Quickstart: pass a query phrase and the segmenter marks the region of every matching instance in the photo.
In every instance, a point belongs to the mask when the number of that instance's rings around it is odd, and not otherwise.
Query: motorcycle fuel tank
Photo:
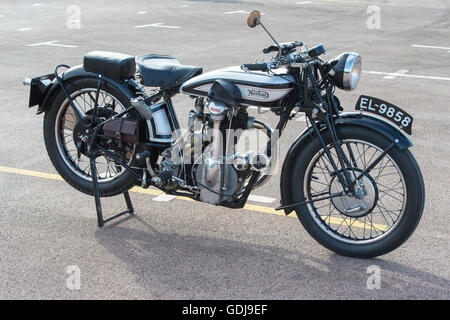
[[[286,73],[286,68],[277,74],[269,74],[265,72],[253,71],[246,72],[237,66],[211,71],[197,76],[185,82],[180,88],[180,93],[196,96],[207,96],[210,89],[215,80],[222,79],[234,83],[240,89],[242,98],[241,104],[246,105],[251,105],[265,107],[275,107],[279,106],[281,101],[294,89],[295,81],[293,77]]]

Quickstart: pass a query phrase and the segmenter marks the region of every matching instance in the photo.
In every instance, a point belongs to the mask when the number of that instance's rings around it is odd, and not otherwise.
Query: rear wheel
[[[64,93],[60,90],[44,117],[44,136],[47,152],[54,166],[65,181],[78,190],[89,195],[93,195],[90,161],[86,154],[87,145],[85,131]],[[125,192],[134,185],[135,176],[104,154],[100,153],[95,160],[97,168],[100,196],[111,196]],[[96,93],[97,83],[96,79],[83,78],[67,83],[66,88],[75,104],[84,115],[86,121],[91,121]],[[116,88],[106,84],[102,86],[98,101],[98,121],[104,120],[124,110],[128,107],[130,103],[128,98]],[[129,163],[134,151],[134,146],[130,144],[123,144],[120,149],[113,152],[124,161]]]
[[[357,182],[352,195],[345,195],[317,201],[295,208],[300,221],[308,232],[320,243],[329,249],[342,255],[363,258],[373,257],[392,251],[406,241],[415,229],[421,217],[424,203],[424,185],[420,170],[411,152],[407,149],[401,150],[395,147],[390,149],[384,158],[369,172],[363,175]],[[343,178],[343,169],[335,172],[318,139],[314,139],[302,149],[293,168],[293,178],[290,183],[296,202],[320,199],[344,191],[339,181],[339,175]],[[378,133],[368,129],[357,127],[342,127],[337,130],[343,151],[349,161],[346,167],[352,181],[358,176],[380,155],[391,145],[391,141]],[[325,137],[333,158],[338,163],[337,153],[329,137]]]

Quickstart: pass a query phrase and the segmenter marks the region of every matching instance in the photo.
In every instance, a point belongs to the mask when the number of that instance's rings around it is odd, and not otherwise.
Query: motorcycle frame
[[[322,72],[320,65],[316,62],[312,63],[307,62],[302,69],[298,67],[290,68],[290,72],[296,80],[296,87],[289,95],[281,108],[272,109],[280,118],[275,128],[281,136],[289,120],[293,118],[292,112],[296,106],[299,112],[305,113],[309,123],[307,131],[317,136],[335,172],[339,172],[338,163],[341,167],[344,175],[336,175],[345,192],[333,194],[325,197],[293,204],[286,204],[285,197],[282,191],[282,205],[275,210],[285,209],[287,215],[295,206],[340,196],[350,193],[357,179],[352,181],[346,165],[351,167],[351,163],[341,148],[336,130],[336,123],[340,118],[339,110],[333,94],[334,87]],[[88,155],[91,161],[91,171],[96,172],[95,159],[100,151],[110,157],[124,168],[135,176],[138,182],[146,184],[146,168],[142,167],[142,173],[131,167],[121,159],[95,142],[99,132],[103,125],[131,112],[135,107],[131,106],[107,120],[94,126],[93,122],[88,124],[84,122],[64,84],[64,79],[57,74],[60,67],[71,68],[66,65],[58,65],[55,69],[54,75],[43,76],[58,84],[72,106],[78,118],[86,129],[91,130],[93,133],[89,142]],[[96,202],[98,224],[101,228],[104,223],[124,214],[134,212],[128,192],[124,193],[126,203],[128,209],[108,219],[103,219],[97,175],[93,179],[93,190]],[[241,208],[245,206],[247,200],[261,173],[255,171],[251,173],[247,186],[235,202],[225,202],[218,205],[233,208]],[[177,125],[178,123],[171,101],[171,97],[177,94],[177,90],[167,90],[162,88],[157,93],[144,99],[145,104],[150,105],[158,101],[162,98],[168,103]],[[358,175],[357,180],[368,172],[379,163],[391,148],[402,144],[408,147],[413,144],[408,141],[399,142],[397,138],[374,162]],[[93,76],[98,80],[94,108],[94,117],[97,112],[99,91],[104,81],[118,87],[116,82],[99,74],[88,75]],[[34,101],[46,100],[55,86],[41,86],[35,90]],[[328,130],[333,144],[337,151],[338,164],[333,158],[330,149],[322,137]],[[190,192],[169,191],[170,193],[198,200],[198,193],[186,190]],[[143,92],[142,87],[132,79],[127,79],[127,85],[133,87],[138,94]],[[270,136],[265,153],[270,157],[271,153],[271,138]],[[157,144],[161,148],[170,148],[169,144]],[[32,80],[38,84],[42,84],[38,78]],[[40,101],[40,107],[45,108],[44,102]],[[321,93],[325,90],[325,100]],[[320,71],[322,78],[318,81]],[[307,87],[309,82],[313,88]],[[313,94],[318,99],[319,103],[314,98]],[[154,144],[149,141],[145,144]],[[168,191],[155,186],[164,191]]]
[[[75,112],[78,119],[87,130],[91,130],[93,133],[89,142],[88,153],[90,157],[95,159],[99,151],[101,151],[135,175],[138,181],[142,182],[142,175],[112,153],[99,145],[95,141],[102,126],[114,120],[127,114],[135,108],[132,106],[121,112],[113,117],[93,126],[93,122],[89,123],[85,123],[81,114],[64,86],[64,81],[58,74],[58,69],[62,67],[67,68],[71,68],[66,65],[58,65],[55,69],[55,78]],[[324,143],[319,130],[311,114],[314,107],[314,103],[309,98],[310,93],[306,85],[303,85],[304,90],[303,95],[304,99],[304,105],[299,110],[305,112],[311,124],[322,143],[326,153],[329,158],[334,170],[338,172],[338,168],[334,160],[331,156],[328,146]],[[280,119],[276,127],[279,133],[280,138],[285,127],[290,118],[290,113],[297,102],[298,90],[294,90],[284,109],[279,113]],[[235,208],[242,208],[245,204],[250,193],[259,175],[260,174],[252,173],[248,184],[237,202],[220,204],[224,206]],[[317,81],[317,67],[316,65],[314,71],[308,63],[307,68],[304,69],[302,82],[297,83],[297,87],[301,86],[307,82],[309,77],[313,85],[315,93],[319,96],[321,103],[324,104]],[[157,101],[161,98],[170,102],[170,98],[178,92],[162,90],[152,96],[145,99],[145,103]],[[94,117],[97,113],[99,92],[103,81],[109,81],[100,74],[97,77],[98,81],[93,113]],[[327,127],[333,128],[333,120],[328,112],[325,116]],[[350,180],[344,181],[339,174],[338,178],[346,190]],[[338,153],[339,162],[344,169],[343,160],[339,151]],[[267,154],[269,157],[271,153],[269,140],[267,150]],[[337,137],[332,133],[333,143],[337,143]],[[94,181],[94,185],[98,185],[98,181]],[[99,188],[94,186],[94,191]],[[331,129],[330,131],[335,133],[335,130]],[[182,193],[188,197],[189,194]],[[97,180],[96,176],[93,180]]]

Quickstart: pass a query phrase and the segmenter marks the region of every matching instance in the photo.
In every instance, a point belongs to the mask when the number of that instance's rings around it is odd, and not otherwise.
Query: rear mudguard
[[[353,113],[343,113],[338,120],[335,121],[336,127],[351,126],[355,127],[356,126],[367,128],[377,132],[385,136],[389,139],[401,150],[413,146],[412,141],[399,129],[390,123],[380,118],[371,115],[360,113]],[[288,205],[293,203],[291,191],[289,187],[291,178],[293,177],[292,170],[296,157],[301,153],[303,146],[310,142],[315,133],[313,128],[309,127],[303,131],[290,148],[287,154],[283,164],[280,182],[281,201],[281,205]],[[284,208],[286,216],[295,209],[292,207],[290,208]],[[321,126],[320,130],[323,131],[325,127]]]
[[[43,77],[45,79],[52,79],[51,83],[47,82],[44,84],[40,79],[41,77],[33,79],[31,83],[31,92],[34,92],[33,102],[30,97],[30,103],[29,108],[35,105],[39,105],[37,112],[39,114],[48,110],[52,104],[53,100],[61,89],[56,78],[51,74]],[[99,74],[85,71],[82,65],[79,65],[66,70],[61,77],[64,82],[77,78],[94,78],[98,79]],[[118,82],[102,75],[102,80],[119,89],[129,100],[135,98],[134,89],[134,83],[129,83],[128,81]]]

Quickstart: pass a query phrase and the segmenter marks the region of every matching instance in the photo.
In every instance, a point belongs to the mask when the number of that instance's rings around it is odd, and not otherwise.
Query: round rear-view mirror
[[[248,26],[252,28],[253,28],[261,23],[260,22],[261,14],[259,10],[252,10],[249,15],[247,21]]]

